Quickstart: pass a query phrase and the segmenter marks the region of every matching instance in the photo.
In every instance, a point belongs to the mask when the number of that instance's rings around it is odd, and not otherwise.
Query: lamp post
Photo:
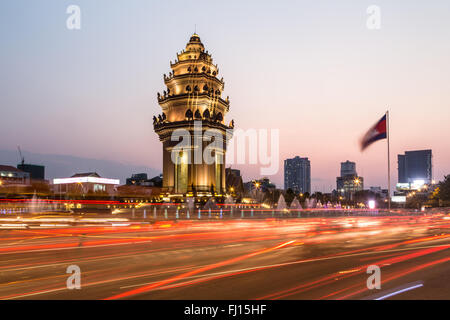
[[[252,184],[254,184],[255,190],[255,197],[256,199],[254,200],[259,201],[259,195],[258,193],[260,185],[261,185],[259,181],[256,181]]]
[[[353,195],[354,196],[354,194],[359,190],[357,190],[361,183],[361,179],[360,181],[359,177],[354,177],[356,178],[352,181],[354,182]],[[354,199],[356,204],[356,198],[357,197],[353,197],[353,201]]]

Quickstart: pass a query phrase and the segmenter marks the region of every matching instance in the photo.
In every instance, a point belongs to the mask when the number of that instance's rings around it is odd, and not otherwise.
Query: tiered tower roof
[[[154,118],[155,126],[162,124],[162,122],[177,122],[195,118],[204,120],[213,121],[223,124],[225,115],[229,108],[229,98],[223,99],[222,95],[225,85],[223,79],[218,78],[219,70],[218,66],[213,63],[212,57],[205,48],[198,35],[194,33],[191,37],[184,50],[177,54],[177,59],[170,63],[171,71],[168,76],[164,74],[164,82],[167,88],[162,94],[158,93],[158,101],[164,113],[157,118]]]

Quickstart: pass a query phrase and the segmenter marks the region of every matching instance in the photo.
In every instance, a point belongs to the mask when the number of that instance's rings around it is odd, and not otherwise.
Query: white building
[[[53,189],[54,193],[59,194],[80,194],[84,195],[89,194],[112,194],[115,192],[115,188],[120,184],[120,179],[115,179],[103,178],[95,172],[91,172],[87,173],[78,173],[74,175],[69,178],[59,178],[53,179]]]

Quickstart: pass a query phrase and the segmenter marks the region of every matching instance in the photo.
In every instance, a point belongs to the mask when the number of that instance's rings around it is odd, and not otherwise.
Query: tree
[[[265,193],[263,201],[272,204],[272,205],[277,203],[279,198],[282,193],[282,190],[278,189],[273,189],[275,190],[269,190]]]
[[[316,199],[316,200],[321,202],[322,203],[324,202],[324,198],[322,192],[318,192],[318,191],[314,193],[313,193],[311,197]]]
[[[439,200],[444,201],[450,201],[450,175],[446,175],[444,178],[444,181],[440,181],[438,189],[439,189],[438,193],[437,197],[438,195]]]
[[[428,195],[425,193],[419,193],[412,195],[413,196],[407,198],[406,207],[411,208],[419,209],[425,204],[426,204],[429,199]]]
[[[296,194],[294,192],[290,187],[286,192],[284,198],[285,196],[285,200],[287,204],[289,204],[293,201]]]

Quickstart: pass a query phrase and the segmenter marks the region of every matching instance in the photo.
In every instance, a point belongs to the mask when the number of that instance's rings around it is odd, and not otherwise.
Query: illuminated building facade
[[[167,88],[162,94],[158,93],[158,102],[162,109],[162,114],[153,117],[154,129],[163,145],[163,192],[173,196],[179,196],[183,197],[189,195],[201,196],[222,195],[226,192],[225,187],[225,163],[226,142],[234,125],[232,120],[229,125],[224,124],[225,115],[229,110],[229,98],[223,99],[224,81],[218,78],[219,70],[218,66],[214,64],[211,55],[206,51],[198,35],[194,33],[183,51],[177,54],[175,62],[170,64],[172,70],[168,76],[164,75],[164,82]],[[187,134],[185,138],[190,139],[190,147],[178,148],[180,139],[173,139],[178,129],[184,130]],[[207,149],[211,151],[212,161],[205,161],[202,150]],[[214,132],[218,135],[211,139],[206,132]],[[211,141],[217,142],[211,148]]]
[[[344,196],[348,199],[352,199],[352,198],[355,193],[364,189],[364,178],[357,175],[355,162],[347,161],[341,163],[341,176],[336,178],[337,190],[339,194]]]
[[[227,168],[225,169],[226,177],[226,185],[228,193],[235,197],[239,199],[243,197],[244,193],[244,186],[243,181],[240,170],[236,169]]]
[[[432,181],[432,150],[417,150],[415,151],[406,151],[404,155],[400,154],[398,156],[398,182],[404,184],[408,183],[413,184],[416,182],[421,182],[421,184],[430,184]]]
[[[347,176],[343,177],[337,177],[337,186],[339,187],[338,192],[342,193],[340,194],[345,194],[346,196],[354,194],[355,192],[362,191],[364,188],[364,179],[363,177],[355,176]]]
[[[115,192],[115,188],[120,184],[120,179],[112,179],[104,178],[100,177],[97,173],[93,172],[87,173],[80,173],[76,174],[69,178],[59,178],[53,179],[53,185],[55,193],[64,194],[78,194],[82,195],[91,194],[107,194],[111,195]]]
[[[29,185],[30,183],[30,174],[19,169],[11,166],[5,165],[0,165],[0,186],[4,186],[9,185],[11,186],[16,185],[20,186]]]

